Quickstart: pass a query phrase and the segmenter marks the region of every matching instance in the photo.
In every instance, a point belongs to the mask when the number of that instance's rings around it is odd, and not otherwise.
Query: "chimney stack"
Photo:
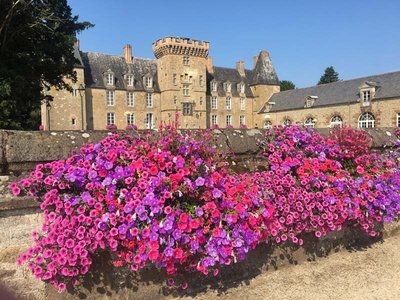
[[[236,62],[236,68],[239,73],[242,77],[245,77],[245,68],[244,61],[240,60],[241,61]]]
[[[212,57],[208,56],[207,59],[207,70],[209,73],[213,73],[213,61]]]
[[[132,46],[130,44],[126,44],[124,48],[124,57],[126,62],[128,63],[132,63]]]
[[[80,49],[80,40],[76,38],[75,41],[75,45],[79,51]]]

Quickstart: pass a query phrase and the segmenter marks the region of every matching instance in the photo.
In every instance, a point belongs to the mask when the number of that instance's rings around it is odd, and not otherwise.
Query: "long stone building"
[[[77,82],[71,84],[73,91],[51,89],[48,94],[55,100],[42,103],[42,124],[46,130],[99,130],[106,129],[107,125],[116,125],[120,130],[134,124],[140,129],[154,129],[162,122],[168,123],[174,120],[176,112],[180,113],[180,128],[209,128],[215,126],[223,128],[228,127],[268,128],[274,125],[301,124],[312,127],[329,127],[346,124],[356,127],[389,127],[400,126],[400,72],[396,72],[327,84],[313,87],[280,92],[279,80],[268,52],[263,50],[253,58],[253,65],[251,69],[246,69],[243,61],[238,61],[235,68],[214,67],[212,58],[208,56],[210,47],[208,42],[176,37],[167,37],[152,43],[155,59],[138,58],[133,56],[132,48],[129,44],[124,47],[122,56],[80,51],[78,42],[75,47]]]

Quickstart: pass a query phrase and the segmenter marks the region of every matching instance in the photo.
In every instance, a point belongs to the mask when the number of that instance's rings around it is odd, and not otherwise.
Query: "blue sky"
[[[280,79],[292,80],[298,87],[312,86],[317,83],[325,68],[332,65],[339,74],[342,80],[400,70],[400,0],[362,1],[355,0],[307,1],[224,1],[213,0],[179,1],[77,0],[68,0],[69,4],[80,19],[94,23],[95,27],[84,32],[79,35],[82,50],[114,54],[122,54],[123,47],[127,42],[132,45],[134,56],[154,58],[151,45],[155,40],[167,36],[189,37],[209,41],[211,45],[210,53],[216,66],[235,67],[235,62],[241,59],[245,61],[246,68],[252,68],[252,57],[262,50],[269,51]]]

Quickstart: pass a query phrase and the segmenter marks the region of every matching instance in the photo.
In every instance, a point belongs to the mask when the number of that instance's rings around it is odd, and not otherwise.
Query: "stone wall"
[[[15,199],[7,192],[6,186],[17,177],[25,176],[37,163],[67,158],[72,150],[78,148],[87,143],[95,143],[110,133],[106,131],[34,132],[12,131],[1,130],[0,135],[0,208],[0,242],[0,283],[17,295],[18,299],[134,299],[165,299],[179,296],[179,292],[171,292],[165,288],[166,273],[150,267],[135,275],[127,269],[114,270],[109,264],[106,254],[102,254],[95,258],[93,267],[89,275],[85,277],[77,290],[70,289],[68,293],[58,294],[54,288],[34,278],[26,267],[18,267],[16,261],[18,257],[33,241],[31,237],[32,230],[40,230],[42,219],[38,203],[27,197]],[[218,278],[190,275],[190,283],[188,293],[193,296],[207,289],[223,289],[240,284],[262,272],[299,263],[325,255],[332,251],[351,245],[366,245],[382,238],[369,238],[355,229],[348,229],[318,241],[314,236],[306,236],[304,249],[277,249],[263,244],[253,251],[245,261],[222,270]],[[255,129],[249,130],[235,130],[215,130],[214,134],[219,136],[219,147],[223,150],[234,154],[232,167],[242,171],[253,170],[261,160],[257,140],[262,137],[263,131]],[[376,147],[381,147],[384,142],[390,138],[384,130],[370,130]],[[399,233],[399,223],[382,228],[385,235]],[[0,287],[0,299],[4,296]]]

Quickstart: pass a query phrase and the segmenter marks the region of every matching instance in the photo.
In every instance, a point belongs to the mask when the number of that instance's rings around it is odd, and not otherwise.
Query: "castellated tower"
[[[186,38],[172,37],[166,37],[153,43],[153,52],[157,59],[157,73],[158,81],[161,93],[161,101],[160,105],[161,119],[167,122],[174,120],[176,112],[180,112],[180,128],[207,128],[206,107],[206,92],[207,88],[206,75],[206,71],[207,59],[209,51],[209,42],[201,41]]]

